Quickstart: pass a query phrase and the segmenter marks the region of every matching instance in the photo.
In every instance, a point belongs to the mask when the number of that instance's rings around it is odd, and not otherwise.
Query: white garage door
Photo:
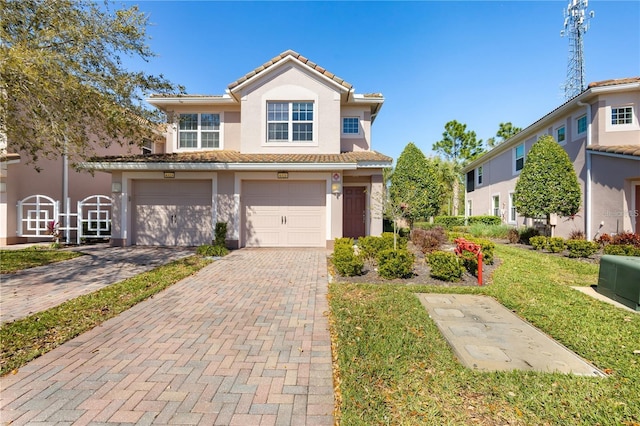
[[[136,180],[134,184],[134,219],[133,240],[135,244],[140,245],[195,246],[212,242],[212,187],[211,181],[201,180],[194,181],[182,180]]]
[[[325,199],[326,185],[325,181],[244,181],[242,187],[242,193],[244,240],[246,247],[326,247],[325,224]]]

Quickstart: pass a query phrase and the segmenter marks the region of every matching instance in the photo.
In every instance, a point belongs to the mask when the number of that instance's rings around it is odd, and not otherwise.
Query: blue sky
[[[433,155],[432,145],[440,139],[446,122],[457,119],[485,141],[495,135],[500,122],[510,121],[517,126],[525,128],[564,102],[562,86],[565,81],[569,50],[568,39],[560,36],[567,0],[548,1],[444,1],[344,2],[296,1],[282,2],[154,1],[124,2],[128,6],[135,4],[150,17],[149,45],[158,56],[148,63],[131,62],[131,66],[155,74],[162,74],[175,83],[183,84],[189,94],[223,94],[230,83],[287,49],[293,49],[352,84],[357,93],[381,92],[385,97],[385,103],[373,127],[373,148],[396,159],[409,141],[413,142],[427,155]],[[584,40],[586,77],[588,82],[617,78],[640,76],[640,1],[590,0],[588,9],[596,12]]]

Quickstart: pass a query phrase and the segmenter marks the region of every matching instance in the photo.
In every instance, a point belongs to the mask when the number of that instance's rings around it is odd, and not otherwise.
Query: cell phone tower
[[[589,28],[589,22],[596,14],[592,11],[587,13],[588,4],[588,0],[569,0],[568,6],[564,11],[564,28],[561,32],[562,37],[566,36],[569,37],[569,53],[566,82],[564,86],[565,98],[567,100],[576,96],[582,92],[586,87],[583,48],[583,41],[584,35]]]

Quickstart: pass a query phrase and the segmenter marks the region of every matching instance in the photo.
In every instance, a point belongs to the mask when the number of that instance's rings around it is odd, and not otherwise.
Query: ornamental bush
[[[413,276],[413,266],[415,258],[412,253],[405,249],[395,250],[391,249],[380,251],[377,259],[378,263],[378,274],[385,279],[406,278]]]
[[[349,238],[340,238],[335,240],[332,258],[332,262],[337,273],[343,276],[352,276],[361,275],[364,265],[362,258],[356,255],[353,245],[353,240]]]
[[[385,245],[385,241],[381,237],[371,236],[364,237],[360,237],[358,240],[358,244],[359,254],[363,260],[368,262],[371,265],[375,265],[378,254],[380,251],[386,249]]]
[[[546,249],[552,253],[559,253],[565,250],[565,240],[561,237],[551,237],[547,239],[547,244]]]
[[[636,248],[636,247],[630,244],[620,245],[608,244],[610,245],[605,246],[603,252],[605,254],[611,255],[630,256],[635,256],[640,257],[640,248]]]
[[[483,257],[483,263],[488,264],[494,264],[494,254],[495,244],[491,241],[487,239],[477,238],[467,238],[467,242],[468,241],[472,242],[481,246],[481,250]]]
[[[436,251],[431,253],[427,256],[427,260],[431,269],[430,275],[435,278],[438,279],[451,282],[460,280],[464,271],[464,270],[458,258],[454,253],[441,251]]]
[[[548,237],[544,236],[533,236],[529,238],[529,244],[536,250],[541,250],[545,249],[547,245]]]
[[[599,249],[599,245],[595,242],[583,240],[569,240],[565,242],[569,253],[568,256],[572,258],[586,258],[595,253]]]
[[[510,244],[517,244],[520,240],[520,235],[519,231],[515,228],[511,228],[507,233],[507,238]]]
[[[209,257],[222,257],[227,255],[230,251],[223,245],[212,245],[206,244],[198,247],[196,251],[198,255]]]
[[[536,228],[530,227],[528,227],[518,233],[520,234],[520,241],[524,244],[530,244],[530,238],[532,237],[539,236],[539,232]]]

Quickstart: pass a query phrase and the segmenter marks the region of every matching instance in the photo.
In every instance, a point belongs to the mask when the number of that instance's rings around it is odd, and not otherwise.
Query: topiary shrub
[[[551,237],[547,239],[547,247],[546,245],[547,250],[551,252],[552,253],[559,253],[565,250],[565,240],[561,237]]]
[[[635,256],[640,257],[640,248],[637,248],[630,244],[622,245],[618,245],[610,244],[605,246],[603,252],[605,254],[611,255],[630,256]]]
[[[507,233],[507,240],[512,244],[517,244],[520,240],[520,235],[519,231],[515,228],[511,228]]]
[[[524,244],[530,245],[530,238],[532,237],[539,236],[539,231],[536,229],[532,227],[528,227],[521,231],[520,232],[520,241]]]
[[[380,237],[376,237],[382,239],[380,250],[389,249],[394,249],[394,233],[384,232]],[[407,245],[408,239],[397,234],[396,245],[397,243],[397,249],[406,249]]]
[[[225,222],[217,222],[215,226],[214,241],[213,245],[218,246],[223,246],[223,248],[226,244],[227,227],[227,223]]]
[[[331,259],[336,272],[342,276],[352,276],[361,275],[364,265],[362,258],[356,255],[353,245],[353,240],[349,238],[340,238],[335,240],[333,254]]]
[[[545,249],[547,245],[548,237],[542,236],[533,236],[529,238],[529,244],[536,250],[541,250]]]
[[[436,216],[433,223],[436,225],[439,225],[447,229],[452,229],[456,226],[465,226],[465,221],[464,216]]]
[[[413,266],[415,258],[412,253],[405,249],[395,250],[391,249],[380,251],[377,259],[378,265],[378,274],[385,279],[406,278],[413,276]]]
[[[198,255],[209,257],[222,257],[228,255],[229,251],[224,245],[220,246],[221,245],[212,245],[206,244],[198,247],[196,251]]]
[[[431,253],[427,256],[427,260],[431,269],[430,275],[435,278],[446,281],[459,281],[461,278],[464,270],[458,258],[454,253],[441,251],[436,251]]]
[[[374,266],[376,265],[376,261],[379,251],[386,249],[386,241],[380,237],[372,236],[367,236],[365,237],[360,237],[358,240],[358,244],[359,254],[363,260]]]
[[[599,245],[595,242],[583,240],[566,240],[566,246],[569,253],[568,256],[571,258],[586,258],[595,253],[599,249]]]
[[[482,216],[472,216],[468,217],[468,225],[482,224],[488,226],[493,226],[502,225],[502,221],[500,217],[491,215],[486,215]]]

